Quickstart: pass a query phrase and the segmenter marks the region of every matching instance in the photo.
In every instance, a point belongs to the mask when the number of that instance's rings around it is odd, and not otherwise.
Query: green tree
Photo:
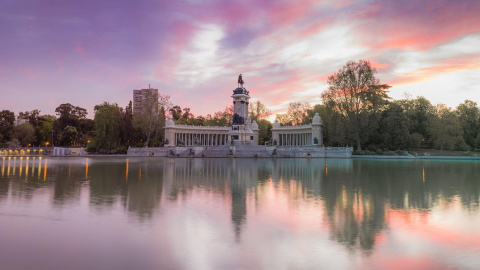
[[[465,141],[469,146],[474,147],[476,138],[479,134],[480,130],[480,114],[479,109],[477,103],[470,100],[465,100],[465,102],[457,106],[456,110],[460,123],[463,133],[463,137]]]
[[[85,119],[87,114],[87,113],[86,109],[76,106],[73,105],[69,103],[65,103],[58,106],[55,110],[55,111],[59,117],[57,120],[58,120],[58,124],[60,129],[63,130],[67,125],[72,126],[78,128],[79,126],[79,120],[81,119]]]
[[[457,146],[465,142],[462,137],[462,130],[460,122],[456,113],[452,111],[448,108],[443,105],[438,105],[437,112],[430,122],[427,127],[427,131],[432,139],[433,146],[442,150],[454,150],[456,146]]]
[[[375,77],[376,69],[372,67],[369,61],[365,60],[361,60],[358,62],[350,61],[337,72],[328,77],[329,88],[321,94],[324,103],[339,111],[342,116],[350,126],[353,133],[353,137],[356,143],[357,150],[361,150],[361,146],[362,142],[361,138],[362,128],[367,127],[364,131],[375,130],[367,125],[377,124],[375,122],[369,122],[369,115],[381,109],[385,104],[388,97],[386,90],[391,87],[384,84],[380,84],[378,79]]]
[[[13,136],[15,121],[15,114],[12,112],[8,110],[3,110],[1,111],[0,112],[0,145],[4,145],[6,142],[11,140]]]
[[[42,115],[40,119],[40,123],[38,128],[37,143],[41,145],[52,145],[52,132],[54,127],[54,123],[56,119],[56,117],[51,115]]]
[[[75,144],[77,140],[78,136],[78,133],[76,128],[72,126],[66,126],[63,130],[61,134],[62,145],[69,146],[71,146]]]
[[[26,122],[21,124],[14,127],[14,137],[19,141],[22,146],[29,146],[35,139],[35,130],[32,124]]]
[[[47,140],[49,145],[52,139],[51,132],[53,128],[53,124],[56,119],[54,116],[46,115],[41,115],[40,110],[36,109],[31,111],[20,112],[18,118],[27,120],[34,127],[35,131],[35,141],[31,144],[38,145],[44,145]],[[80,125],[82,125],[82,121],[91,120],[89,119],[80,119]],[[48,130],[48,135],[47,132],[46,127]]]
[[[405,112],[400,104],[396,102],[392,102],[389,106],[387,110],[384,111],[384,116],[382,119],[383,125],[383,134],[385,138],[385,142],[388,148],[398,149],[399,148],[404,149],[408,147],[410,138],[409,133],[409,120]]]
[[[112,104],[105,102],[100,105],[96,105],[94,109],[95,113],[94,119],[95,129],[95,147],[97,151],[110,153],[110,151],[118,147],[120,143],[120,127],[122,116],[119,106],[116,104]]]
[[[179,120],[182,116],[182,110],[180,106],[176,105],[174,106],[173,107],[169,109],[169,111],[171,115],[173,120],[175,121]]]
[[[71,126],[75,128],[79,135],[78,138],[85,137],[82,135],[87,135],[91,136],[94,128],[93,120],[86,118],[87,113],[86,109],[76,106],[69,103],[65,103],[58,106],[55,110],[58,117],[54,124],[54,139],[58,137],[59,133],[61,136],[66,126]],[[54,144],[57,145],[60,143],[60,145],[70,145],[70,142],[63,140],[59,142],[55,141]]]
[[[400,100],[396,103],[401,104],[409,119],[409,133],[412,134],[416,133],[421,135],[429,141],[430,141],[429,133],[427,131],[427,127],[430,122],[433,118],[435,114],[436,110],[434,106],[425,98],[420,96],[415,99],[406,99]]]
[[[127,106],[126,106],[124,111],[121,107],[120,109],[121,115],[120,128],[120,132],[121,144],[127,146],[131,145],[136,140],[138,136],[138,132],[137,131],[133,126],[133,109],[132,102],[131,100]]]
[[[257,121],[257,122],[259,129],[259,144],[262,145],[266,143],[264,142],[269,142],[272,136],[272,123],[269,121],[265,119],[261,119]]]

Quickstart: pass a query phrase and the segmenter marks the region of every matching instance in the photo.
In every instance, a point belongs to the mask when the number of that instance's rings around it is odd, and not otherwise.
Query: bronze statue
[[[238,78],[238,82],[240,88],[241,86],[243,89],[244,80],[243,82],[242,74],[240,74]]]

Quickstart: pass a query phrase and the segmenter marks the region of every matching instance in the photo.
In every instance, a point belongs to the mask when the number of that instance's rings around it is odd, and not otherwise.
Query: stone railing
[[[228,127],[210,126],[202,126],[184,125],[179,125],[175,124],[174,126],[166,127],[167,128],[180,129],[199,130],[206,131],[206,130],[225,131],[229,131],[230,128]]]
[[[306,125],[290,126],[282,126],[272,127],[272,130],[296,130],[307,129],[311,129],[312,127],[312,125],[308,124],[310,125]]]

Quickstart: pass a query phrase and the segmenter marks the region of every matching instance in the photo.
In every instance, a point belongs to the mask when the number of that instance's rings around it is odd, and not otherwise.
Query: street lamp
[[[53,132],[54,134],[53,128],[51,132],[52,134],[52,148],[54,145],[54,139]]]

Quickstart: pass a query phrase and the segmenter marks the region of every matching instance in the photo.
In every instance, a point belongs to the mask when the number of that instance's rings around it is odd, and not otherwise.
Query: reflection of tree
[[[10,188],[11,196],[17,199],[31,200],[36,190],[42,187],[48,186],[51,183],[46,183],[38,177],[38,174],[31,174],[37,172],[38,172],[38,164],[36,160],[29,158],[21,158],[13,157],[10,162],[6,161],[5,176],[5,180],[10,179]]]
[[[128,183],[128,189],[125,197],[126,201],[124,203],[129,211],[137,214],[140,219],[151,218],[158,206],[161,199],[163,187],[163,168],[155,165],[157,164],[148,162],[146,163],[139,163],[138,166],[134,165],[132,172],[131,170],[133,176]]]
[[[302,182],[302,193],[315,196],[319,195],[320,185],[323,171],[325,170],[325,160],[315,159],[310,159],[306,158],[304,159],[278,159],[273,162],[272,177],[275,182],[282,181],[296,180]]]
[[[88,177],[86,181],[84,160],[71,158],[67,162],[49,159],[47,178],[43,180],[43,169],[39,174],[37,161],[30,159],[28,173],[26,160],[12,159],[9,173],[7,164],[4,175],[0,180],[0,200],[11,199],[25,201],[31,200],[37,190],[48,188],[53,192],[53,203],[56,208],[72,202],[78,203],[83,190],[89,190],[90,208],[96,211],[115,211],[114,206],[119,205],[142,221],[152,218],[161,205],[163,193],[172,201],[186,199],[191,196],[200,194],[202,200],[223,197],[228,204],[231,198],[231,222],[237,242],[241,239],[241,231],[247,220],[250,202],[260,205],[266,189],[271,188],[292,200],[293,204],[313,199],[324,209],[324,219],[329,225],[331,237],[348,248],[354,248],[369,252],[374,248],[377,234],[387,227],[386,216],[391,209],[414,209],[427,212],[441,200],[455,200],[460,199],[466,209],[478,211],[480,184],[480,166],[474,161],[443,161],[403,160],[381,161],[336,159],[170,159],[130,158],[127,177],[126,159],[110,159],[90,158]],[[205,193],[221,195],[204,197]]]
[[[5,160],[3,160],[3,173],[1,174],[0,183],[0,201],[5,200],[8,196],[10,183],[9,183],[8,179],[5,175]]]
[[[71,164],[58,164],[49,169],[53,172],[52,173],[54,181],[54,199],[53,203],[58,207],[62,206],[66,203],[70,201],[80,200],[81,183],[78,179],[82,177],[80,171],[82,167],[73,165],[73,168]],[[72,168],[73,170],[73,175],[72,172]]]
[[[95,206],[97,210],[103,210],[107,207],[111,207],[119,200],[128,211],[136,214],[140,220],[151,218],[161,199],[163,183],[163,171],[154,160],[137,159],[139,160],[129,160],[129,169],[127,178],[126,159],[121,162],[93,162],[89,169],[90,195],[90,203]]]
[[[169,177],[173,178],[168,180],[172,183],[169,187],[169,199],[174,201],[183,196],[188,196],[195,188],[202,188],[220,194],[225,194],[225,190],[227,186],[226,180],[228,180],[229,160],[219,159],[176,159],[173,163],[164,165],[169,167],[164,170],[174,170]]]
[[[112,206],[117,201],[121,186],[125,184],[125,164],[118,162],[119,163],[95,161],[89,166],[88,178],[90,187],[90,205],[94,207],[98,212]]]
[[[354,162],[353,171],[330,169],[328,176],[321,186],[321,195],[325,201],[326,217],[332,229],[332,237],[348,247],[358,247],[367,251],[374,247],[375,237],[379,231],[385,228],[385,215],[389,208],[413,208],[419,211],[428,210],[432,208],[440,197],[449,200],[456,196],[460,197],[462,202],[465,206],[478,208],[480,183],[476,178],[480,173],[480,169],[466,162],[405,161],[374,161],[362,160]],[[425,174],[425,183],[422,179]]]

